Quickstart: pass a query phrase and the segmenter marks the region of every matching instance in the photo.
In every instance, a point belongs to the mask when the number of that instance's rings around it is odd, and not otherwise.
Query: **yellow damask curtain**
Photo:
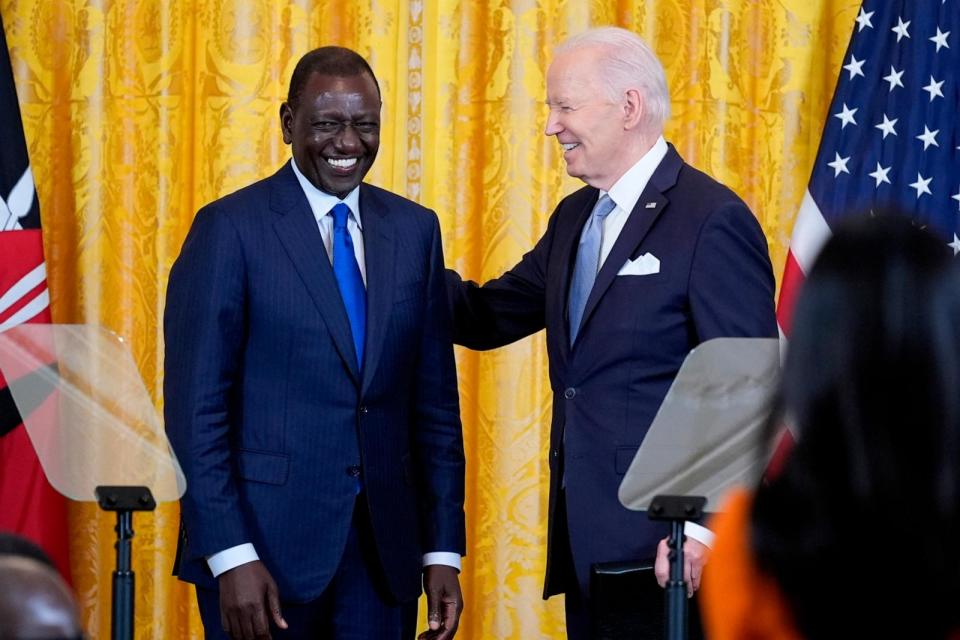
[[[162,404],[162,314],[167,276],[197,207],[274,171],[290,155],[280,136],[277,115],[293,65],[304,51],[324,43],[355,47],[371,61],[384,93],[382,150],[368,180],[434,207],[442,222],[447,262],[469,278],[487,280],[513,265],[541,234],[554,204],[579,184],[565,175],[555,140],[544,138],[544,78],[552,46],[587,26],[614,24],[635,30],[651,42],[666,66],[675,112],[666,132],[685,159],[727,183],[748,202],[764,227],[778,274],[782,268],[792,222],[803,192],[859,1],[855,0],[156,0],[0,0],[42,212],[54,320],[104,324],[125,337],[159,409]],[[467,606],[459,638],[562,638],[562,600],[540,600],[544,561],[549,390],[542,334],[489,354],[458,351],[468,468],[468,553],[462,576]],[[176,505],[136,516],[137,638],[200,638],[201,633],[191,589],[170,578],[177,524]],[[108,637],[114,522],[91,505],[75,504],[70,517],[73,573],[87,631],[95,638]]]

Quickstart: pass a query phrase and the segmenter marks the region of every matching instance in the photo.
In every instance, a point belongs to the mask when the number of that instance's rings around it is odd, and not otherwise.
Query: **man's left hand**
[[[688,537],[684,543],[683,551],[684,563],[684,579],[687,585],[687,596],[691,597],[699,589],[703,570],[709,556],[710,548],[703,544]],[[669,555],[670,551],[667,537],[659,542],[655,564],[655,574],[660,587],[666,587],[670,578]]]
[[[463,599],[456,569],[446,565],[437,564],[425,566],[424,571],[424,588],[427,598],[427,616],[429,629],[418,636],[418,640],[451,640],[455,636],[463,606]]]

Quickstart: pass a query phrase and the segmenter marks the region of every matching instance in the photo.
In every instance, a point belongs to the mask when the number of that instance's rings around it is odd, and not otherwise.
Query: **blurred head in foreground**
[[[0,534],[0,640],[74,640],[82,637],[77,608],[69,588],[42,551],[24,539],[8,534]]]
[[[808,276],[797,303],[781,390],[782,415],[796,433],[797,443],[780,473],[758,490],[752,518],[752,543],[760,568],[777,580],[803,637],[944,637],[960,629],[960,526],[960,280],[944,243],[902,216],[884,215],[854,220],[836,229]]]

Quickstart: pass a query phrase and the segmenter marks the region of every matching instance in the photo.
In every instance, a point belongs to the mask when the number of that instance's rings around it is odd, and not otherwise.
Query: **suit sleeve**
[[[546,232],[531,251],[524,255],[520,262],[501,276],[480,286],[472,281],[463,281],[457,273],[451,270],[446,271],[446,284],[453,326],[453,343],[477,350],[487,350],[507,345],[545,328],[545,304],[548,260],[555,232],[558,207],[551,217]]]
[[[694,255],[689,288],[691,309],[698,343],[717,337],[774,337],[778,335],[774,304],[775,283],[764,234],[755,217],[742,202],[732,201],[721,206],[709,216],[701,229]]]
[[[181,501],[182,517],[187,538],[187,560],[197,559],[252,540],[246,534],[228,441],[234,417],[230,404],[239,380],[244,332],[245,267],[239,235],[226,215],[209,207],[198,213],[181,252],[170,273],[164,319],[165,353],[164,399],[166,431],[187,480],[187,490]]]
[[[465,465],[456,370],[444,282],[444,266],[438,219],[432,217],[426,305],[416,372],[414,444],[421,501],[421,524],[423,550],[429,552],[449,552],[465,555],[464,479]]]

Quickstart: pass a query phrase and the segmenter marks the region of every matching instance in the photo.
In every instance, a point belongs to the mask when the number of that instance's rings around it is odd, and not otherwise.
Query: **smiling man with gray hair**
[[[646,43],[630,31],[610,27],[590,30],[566,40],[557,49],[547,75],[547,134],[562,144],[567,172],[588,185],[563,199],[552,214],[545,235],[510,271],[480,287],[447,271],[456,343],[475,349],[492,349],[545,329],[554,398],[549,457],[551,471],[547,570],[544,597],[565,593],[569,638],[589,638],[594,624],[588,588],[592,564],[652,558],[659,552],[657,577],[664,577],[666,527],[624,507],[617,500],[617,489],[687,353],[700,342],[717,337],[775,337],[774,280],[763,230],[742,200],[724,186],[685,163],[662,133],[671,106],[662,65]],[[698,587],[711,533],[693,525],[688,528],[686,576],[693,591]]]

